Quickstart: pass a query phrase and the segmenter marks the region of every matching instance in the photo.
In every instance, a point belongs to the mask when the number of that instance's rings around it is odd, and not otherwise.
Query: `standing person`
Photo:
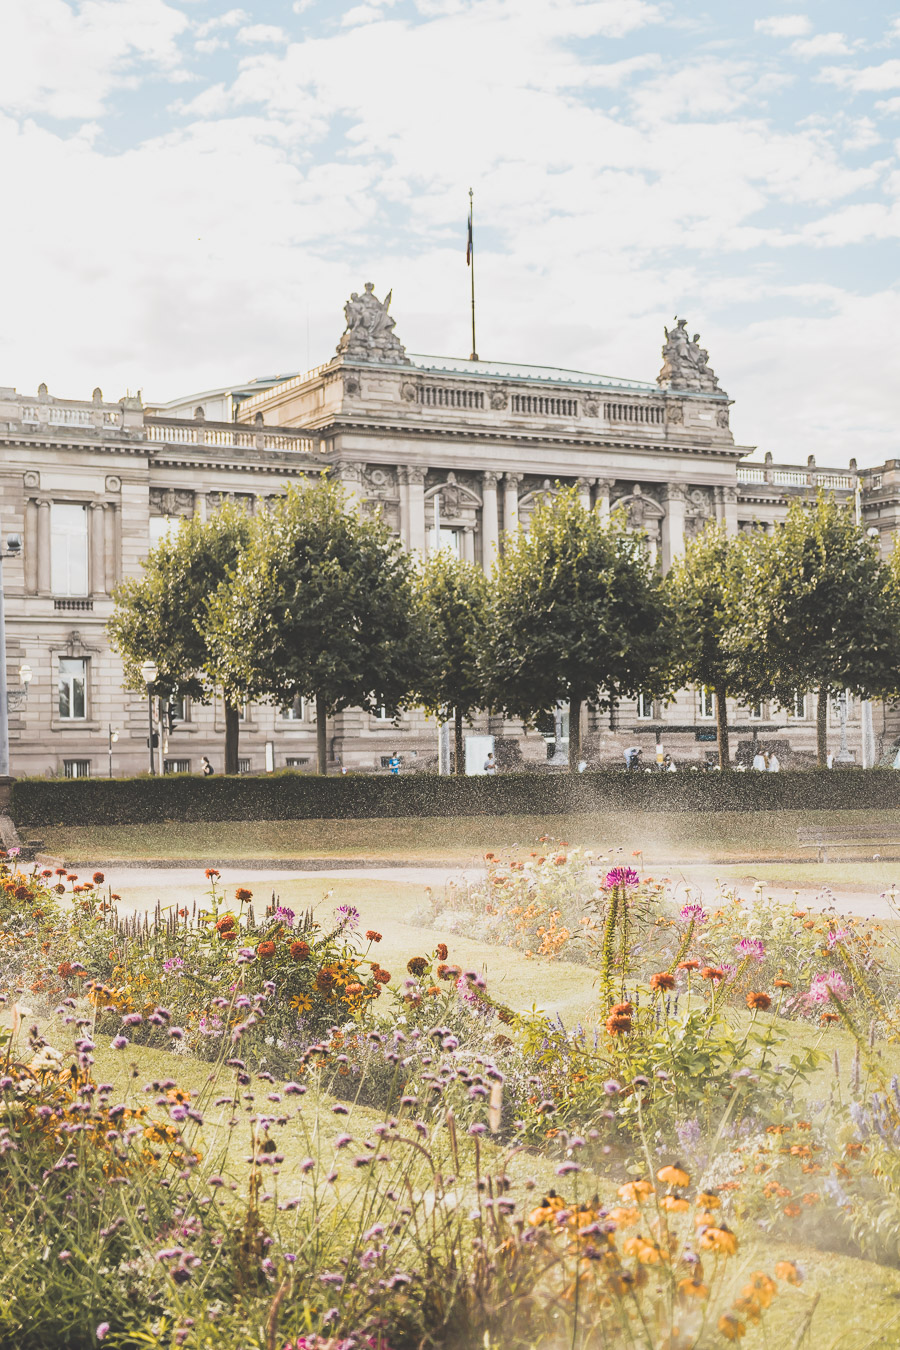
[[[663,771],[666,772],[673,773],[677,771],[677,767],[669,753],[665,753],[663,761]]]
[[[488,754],[483,766],[483,770],[486,775],[496,775],[497,771],[497,765],[493,751],[488,753]]]
[[[631,771],[636,771],[640,769],[642,752],[640,747],[629,747],[624,752],[626,770]]]
[[[214,771],[208,758],[204,755],[201,759],[201,776],[208,777],[213,775]]]
[[[779,772],[781,767],[776,753],[773,751],[768,755],[767,762],[767,771],[772,772]]]
[[[767,767],[766,761],[766,757],[760,748],[758,748],[752,762],[752,768],[757,771],[765,771]]]
[[[401,761],[398,754],[395,750],[391,756],[388,765],[391,775],[395,776],[399,774]]]

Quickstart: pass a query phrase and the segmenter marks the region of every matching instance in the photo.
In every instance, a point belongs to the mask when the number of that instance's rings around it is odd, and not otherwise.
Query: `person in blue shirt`
[[[400,759],[396,751],[393,751],[388,765],[391,775],[398,775],[400,770]]]

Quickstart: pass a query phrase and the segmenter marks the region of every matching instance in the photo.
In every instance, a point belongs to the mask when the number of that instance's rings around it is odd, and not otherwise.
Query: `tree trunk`
[[[226,775],[236,775],[239,771],[239,742],[240,708],[230,704],[227,697],[224,702],[225,730],[224,769]]]
[[[454,740],[455,774],[465,776],[465,753],[463,729],[463,714],[461,709],[457,707],[454,711]]]
[[[569,702],[569,715],[570,719],[569,732],[568,765],[570,772],[577,772],[577,767],[581,757],[581,714],[583,703],[582,697],[572,696]]]
[[[816,726],[817,744],[817,767],[822,769],[827,767],[827,734],[828,692],[827,687],[819,687],[817,701],[817,722]]]
[[[716,707],[717,741],[720,770],[724,772],[731,770],[726,694],[724,686],[719,685],[714,687],[714,694]]]
[[[327,724],[326,703],[324,694],[317,692],[315,701],[316,709],[317,773],[327,776]]]

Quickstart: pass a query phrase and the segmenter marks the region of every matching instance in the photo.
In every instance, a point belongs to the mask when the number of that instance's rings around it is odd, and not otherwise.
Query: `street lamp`
[[[113,778],[113,744],[117,742],[119,737],[119,731],[109,724],[108,733],[108,747],[109,769],[109,777]]]
[[[157,664],[150,659],[141,664],[140,671],[147,689],[148,703],[148,739],[149,771],[151,775],[155,774],[153,751],[153,722],[152,691],[159,673]]]
[[[8,697],[6,671],[6,639],[2,571],[0,565],[0,779],[9,777],[9,752]],[[12,534],[7,537],[6,550],[0,549],[0,559],[17,557],[21,555],[22,544],[20,535]]]

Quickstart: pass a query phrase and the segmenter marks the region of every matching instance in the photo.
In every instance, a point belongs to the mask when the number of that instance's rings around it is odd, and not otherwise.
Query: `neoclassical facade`
[[[406,547],[422,555],[440,545],[491,568],[510,532],[524,528],[538,500],[572,484],[587,507],[603,514],[622,508],[663,570],[710,520],[731,530],[775,527],[792,497],[824,487],[847,499],[860,487],[864,519],[890,544],[900,514],[900,460],[858,473],[854,462],[836,469],[746,459],[753,448],[736,445],[728,423],[731,402],[683,319],[665,333],[662,368],[656,380],[644,382],[560,369],[406,354],[388,309],[369,284],[347,302],[345,329],[333,358],[310,372],[271,377],[151,406],[134,397],[106,403],[99,389],[85,401],[0,389],[0,528],[24,537],[22,556],[4,563],[12,773],[17,774],[132,774],[148,767],[148,699],[123,688],[121,668],[104,635],[116,583],[138,573],[147,550],[181,517],[206,514],[227,496],[257,513],[289,483],[328,468],[340,478],[357,510],[382,513]],[[605,715],[586,709],[583,732],[589,761],[621,763],[623,746],[642,743],[650,755],[659,739],[681,763],[714,757],[714,709],[706,690],[686,690],[666,709],[641,698]],[[396,749],[407,766],[432,767],[437,760],[438,728],[418,712],[376,716],[350,710],[328,723],[329,754],[336,767],[378,769]],[[315,764],[315,727],[308,708],[247,707],[241,727],[241,770],[254,772]],[[203,754],[222,770],[222,707],[179,707],[180,723],[161,745],[158,759],[168,771],[197,772]],[[732,709],[735,749],[757,734],[803,756],[814,744],[814,709],[810,698],[791,709]],[[483,716],[472,734],[493,735],[505,762],[546,762],[554,730],[532,731]],[[879,711],[875,731],[886,741],[895,733],[887,712]],[[35,673],[24,698],[17,673],[24,663]]]

